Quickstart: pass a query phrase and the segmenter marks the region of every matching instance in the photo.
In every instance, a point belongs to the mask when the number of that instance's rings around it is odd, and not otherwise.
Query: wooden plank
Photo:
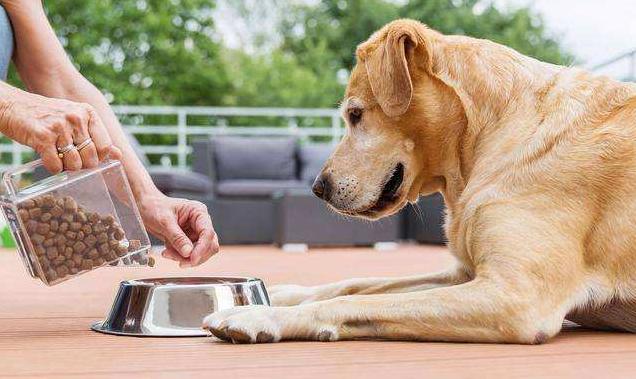
[[[210,338],[134,338],[103,335],[89,331],[89,325],[107,312],[119,280],[152,276],[201,275],[252,275],[261,277],[269,284],[287,282],[314,284],[357,276],[399,276],[437,270],[451,261],[443,248],[433,247],[404,246],[395,252],[379,252],[369,249],[314,250],[306,254],[289,254],[270,247],[231,247],[203,267],[185,271],[162,259],[155,269],[105,268],[49,289],[28,278],[15,254],[0,251],[0,265],[5,272],[0,281],[0,377],[113,377],[122,378],[215,376],[249,378],[371,377],[419,378],[426,376],[439,378],[452,377],[630,377],[636,368],[636,339],[631,334],[596,332],[572,327],[548,344],[535,346],[472,344],[353,341],[333,343],[293,342],[265,345],[234,345],[217,342]]]

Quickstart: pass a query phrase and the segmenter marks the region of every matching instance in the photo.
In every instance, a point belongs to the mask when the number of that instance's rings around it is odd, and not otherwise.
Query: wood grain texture
[[[286,283],[315,284],[357,276],[399,276],[438,270],[452,261],[445,249],[436,247],[406,246],[391,252],[379,252],[367,249],[312,250],[306,254],[284,253],[272,247],[227,247],[221,254],[203,267],[183,271],[170,262],[160,260],[157,268],[104,268],[51,288],[46,287],[28,277],[15,253],[0,250],[0,266],[4,272],[0,279],[0,377],[32,377],[65,378],[73,377],[162,378],[213,377],[236,378],[315,378],[388,377],[402,378],[549,377],[632,377],[636,367],[636,336],[625,333],[596,332],[570,326],[550,343],[538,346],[360,341],[331,343],[309,342],[290,342],[268,345],[231,345],[204,338],[134,338],[103,335],[89,331],[90,323],[103,317],[107,312],[120,280],[153,276],[248,275],[261,277],[267,284]]]

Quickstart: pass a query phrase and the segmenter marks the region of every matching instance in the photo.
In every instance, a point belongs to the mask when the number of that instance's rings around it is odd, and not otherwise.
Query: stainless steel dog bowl
[[[209,335],[201,327],[203,318],[213,312],[243,305],[269,305],[269,299],[264,284],[260,279],[235,277],[181,277],[179,278],[156,278],[125,281],[121,283],[109,315],[105,320],[92,324],[92,329],[96,331],[111,334],[134,336],[155,336],[159,337],[178,336],[205,336]]]

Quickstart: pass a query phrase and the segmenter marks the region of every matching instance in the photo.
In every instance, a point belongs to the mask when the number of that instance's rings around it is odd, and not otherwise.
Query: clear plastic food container
[[[31,276],[51,286],[99,267],[110,265],[152,265],[153,261],[148,255],[150,243],[120,161],[105,161],[95,168],[61,173],[39,180],[35,179],[33,173],[42,163],[38,160],[3,173],[3,192],[0,198],[0,205],[9,225],[24,264]]]

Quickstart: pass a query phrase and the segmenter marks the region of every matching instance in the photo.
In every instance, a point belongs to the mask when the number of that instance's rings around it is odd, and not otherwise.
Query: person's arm
[[[48,97],[64,99],[91,104],[96,111],[109,133],[113,142],[122,152],[122,162],[128,175],[131,186],[136,197],[157,191],[149,175],[135,154],[120,126],[117,118],[102,94],[97,88],[82,76],[68,58],[49,23],[39,0],[21,0],[15,5],[5,1],[6,7],[13,25],[16,43],[15,52],[13,59],[19,74],[29,91]]]
[[[218,251],[218,241],[213,229],[211,220],[203,204],[189,200],[168,198],[160,193],[129,143],[116,116],[99,90],[80,74],[71,62],[57,38],[46,16],[40,0],[5,0],[1,2],[7,11],[13,25],[16,45],[13,59],[19,74],[29,91],[45,96],[90,104],[101,120],[114,144],[122,152],[121,160],[146,225],[152,232],[164,240],[167,247],[164,256],[178,261],[184,266],[202,263]]]

